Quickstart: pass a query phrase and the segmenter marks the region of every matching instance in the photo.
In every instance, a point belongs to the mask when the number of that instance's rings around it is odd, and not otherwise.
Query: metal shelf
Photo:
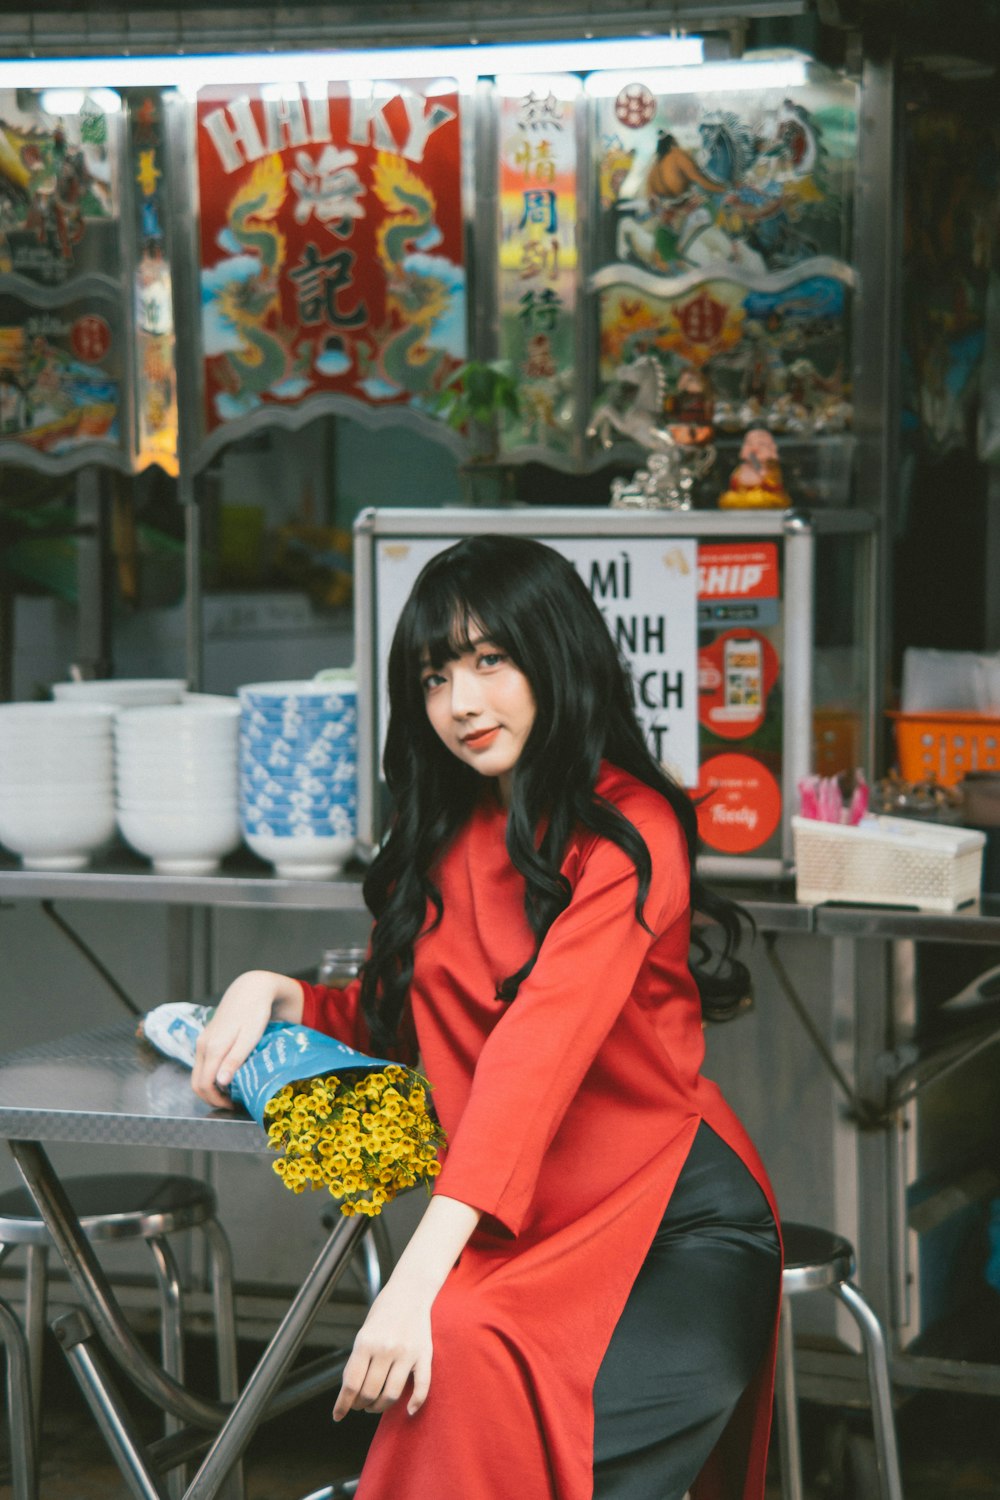
[[[23,869],[15,858],[0,850],[0,901],[23,899],[155,903],[186,906],[272,908],[366,912],[362,891],[364,867],[355,862],[340,877],[327,881],[277,879],[266,865],[243,849],[225,860],[218,873],[201,876],[164,875],[153,872],[147,862],[124,848],[115,847],[98,863],[81,872],[36,871]],[[761,931],[806,932],[813,930],[815,908],[795,902],[794,895],[763,886],[734,884],[726,887],[727,894],[744,908]]]
[[[351,866],[342,876],[327,881],[278,879],[268,867],[244,851],[225,860],[218,873],[200,876],[156,874],[145,861],[123,849],[114,849],[97,864],[83,872],[29,871],[8,855],[0,853],[0,899],[112,901],[181,905],[352,911],[366,911],[361,888],[364,871],[361,866]]]

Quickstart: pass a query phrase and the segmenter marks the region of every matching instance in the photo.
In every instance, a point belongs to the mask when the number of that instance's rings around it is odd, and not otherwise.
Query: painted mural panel
[[[426,408],[465,356],[465,280],[462,229],[458,86],[441,80],[209,89],[200,92],[197,107],[200,193],[204,431],[209,434],[261,409],[297,406],[318,397],[336,396],[362,406]]]
[[[115,279],[120,267],[116,223],[118,209],[108,104],[118,107],[117,97],[104,90],[89,92],[78,90],[0,90],[0,276],[14,275],[40,287],[56,288],[85,273],[100,273]]]
[[[92,447],[97,441],[119,445],[122,434],[122,392],[124,331],[119,307],[111,301],[98,305],[90,298],[49,310],[33,307],[15,295],[0,294],[0,447],[13,443],[36,454],[57,458]]]
[[[713,66],[710,85],[696,91],[678,82],[678,70],[602,77],[595,91],[596,271],[591,282],[599,297],[601,382],[611,382],[617,368],[642,355],[653,353],[664,363],[669,397],[684,370],[697,369],[711,385],[716,430],[737,433],[755,425],[798,435],[842,432],[850,421],[850,357],[852,212],[857,131],[856,85],[802,62],[800,82],[768,86],[763,73],[752,84],[743,63]]]

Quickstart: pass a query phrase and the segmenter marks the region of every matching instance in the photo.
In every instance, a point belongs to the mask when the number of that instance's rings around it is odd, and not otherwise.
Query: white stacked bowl
[[[25,868],[48,870],[78,870],[86,867],[92,854],[113,838],[115,822],[113,741],[114,708],[106,704],[18,703],[0,705],[0,843],[20,856]]]
[[[115,725],[115,752],[117,775],[117,823],[122,836],[135,850],[149,858],[158,874],[201,875],[215,872],[222,857],[237,847],[240,841],[237,764],[239,706],[236,700],[198,695],[197,701],[121,710]]]
[[[240,811],[244,839],[250,849],[272,864],[283,878],[326,879],[340,871],[354,852],[357,832],[357,694],[354,680],[293,681],[250,684],[237,689],[241,707],[240,748]]]
[[[122,707],[148,706],[180,702],[187,683],[180,679],[158,678],[143,679],[131,678],[116,678],[54,683],[52,687],[53,698],[58,701],[84,703],[106,703]]]

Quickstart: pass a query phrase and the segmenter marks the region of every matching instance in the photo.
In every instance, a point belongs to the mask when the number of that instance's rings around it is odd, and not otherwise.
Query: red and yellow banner
[[[366,404],[428,406],[466,353],[458,86],[435,81],[214,88],[203,90],[197,104],[201,229],[202,341],[205,433],[267,406],[289,406],[334,393]]]

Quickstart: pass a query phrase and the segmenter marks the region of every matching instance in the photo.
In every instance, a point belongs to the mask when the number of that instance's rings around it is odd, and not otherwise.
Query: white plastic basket
[[[793,815],[792,822],[796,870],[796,896],[799,901],[812,904],[829,901],[910,907],[949,912],[979,898],[985,837],[981,832],[892,817],[869,817],[856,826],[838,825]]]

